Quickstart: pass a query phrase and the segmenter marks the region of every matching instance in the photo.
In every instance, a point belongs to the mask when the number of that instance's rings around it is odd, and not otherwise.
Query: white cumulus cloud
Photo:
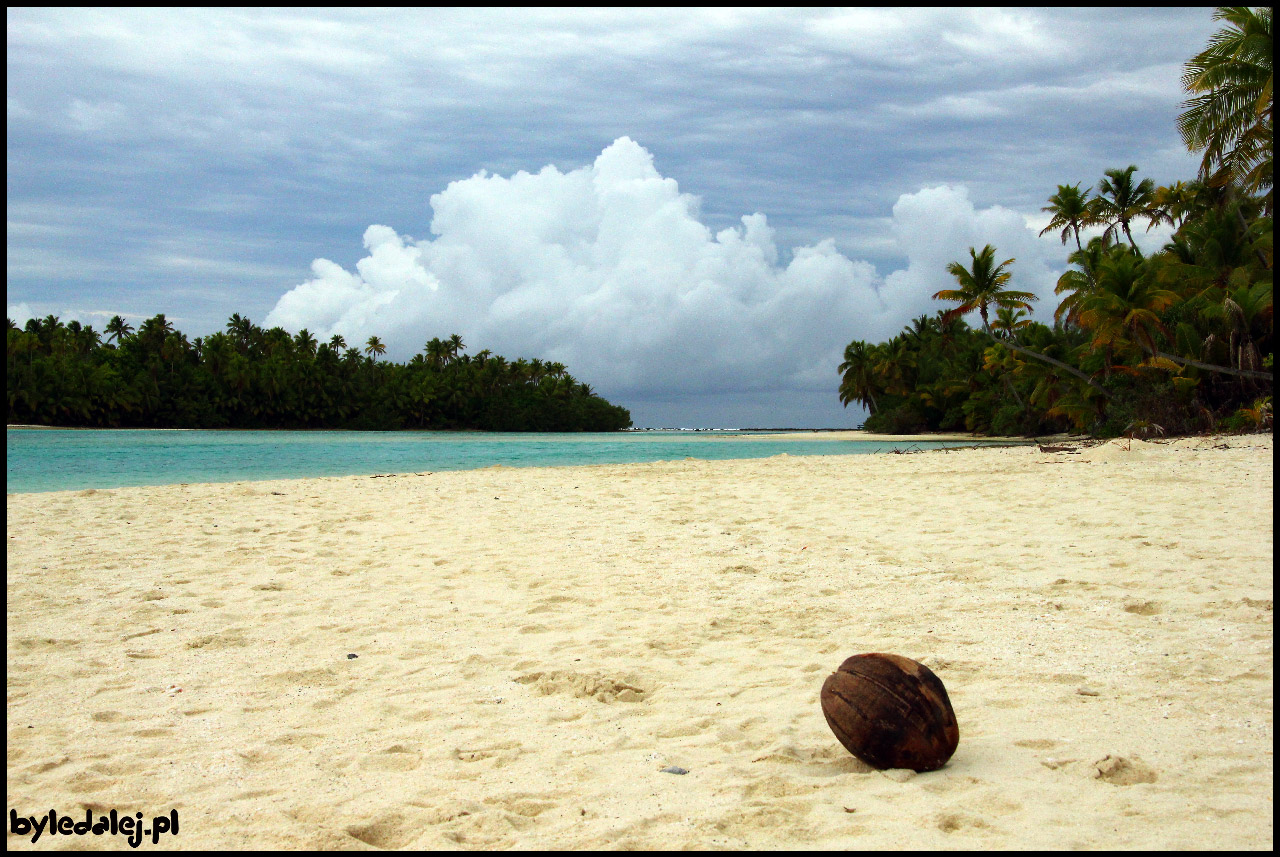
[[[606,148],[591,165],[563,173],[553,166],[505,177],[481,172],[432,196],[431,239],[415,240],[384,225],[369,226],[363,237],[367,255],[350,271],[324,258],[312,263],[312,278],[282,296],[264,322],[294,331],[305,327],[322,340],[336,333],[355,345],[376,334],[388,345],[389,356],[406,360],[431,338],[460,333],[470,349],[563,362],[576,377],[625,405],[627,396],[691,395],[730,391],[833,390],[842,348],[854,338],[878,341],[897,332],[915,316],[942,308],[930,295],[954,284],[944,269],[950,261],[967,260],[969,246],[996,245],[1001,259],[1017,256],[1014,284],[1046,298],[1040,317],[1052,317],[1052,285],[1066,258],[1056,240],[1039,239],[1019,213],[999,207],[977,210],[963,187],[934,187],[903,195],[893,209],[895,236],[908,266],[882,277],[872,264],[843,256],[832,238],[792,250],[784,264],[765,214],[743,215],[741,225],[713,234],[699,219],[699,200],[659,173],[649,152],[625,136]]]

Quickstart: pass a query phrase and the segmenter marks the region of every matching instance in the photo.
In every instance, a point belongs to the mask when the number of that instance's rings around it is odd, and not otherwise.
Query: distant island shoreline
[[[770,435],[778,439],[778,435],[797,440],[810,439],[814,435],[822,435],[823,439],[886,442],[963,442],[968,441],[1022,443],[1029,443],[1036,439],[1024,437],[984,436],[967,433],[942,432],[938,433],[903,435],[869,432],[859,429],[837,428],[709,428],[689,429],[667,428],[640,428],[597,433],[615,434],[621,436],[658,433],[720,435],[726,439]],[[136,431],[179,432],[206,431],[227,432],[231,431],[268,432],[340,432],[385,433],[389,430],[363,430],[339,428],[201,428],[101,427],[67,426],[10,423],[5,428],[13,430],[52,431]],[[394,431],[421,434],[449,435],[454,434],[483,434],[497,437],[546,432],[495,431],[473,429],[399,429]],[[1039,440],[1065,440],[1068,436],[1039,437]],[[553,432],[570,436],[584,432]]]

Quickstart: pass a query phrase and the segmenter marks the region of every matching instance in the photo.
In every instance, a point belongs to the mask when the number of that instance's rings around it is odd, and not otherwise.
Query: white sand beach
[[[914,444],[938,442],[971,444],[998,441],[1028,442],[1025,438],[1007,438],[977,435],[970,433],[945,432],[911,435],[897,435],[867,432],[862,430],[828,430],[815,431],[792,430],[773,432],[747,432],[714,436],[716,440],[729,442],[758,440],[765,438],[772,441],[876,441],[903,444]]]
[[[1074,454],[1018,448],[459,472],[8,495],[7,806],[21,814],[179,811],[181,831],[160,844],[177,848],[783,848],[1270,849],[1273,844],[1273,447],[1270,435],[1167,443],[1113,442]],[[961,729],[957,754],[937,772],[875,771],[850,756],[831,734],[818,703],[821,683],[849,655],[879,650],[925,662],[946,684]],[[8,835],[10,849],[127,847],[123,838]]]

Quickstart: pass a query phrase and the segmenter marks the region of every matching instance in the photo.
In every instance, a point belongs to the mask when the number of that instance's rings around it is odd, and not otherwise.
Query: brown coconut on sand
[[[851,656],[823,683],[820,696],[823,713],[837,740],[857,758],[878,769],[906,769],[918,772],[932,771],[942,767],[953,755],[959,742],[959,727],[945,687],[935,674],[919,662],[895,654],[870,653]]]

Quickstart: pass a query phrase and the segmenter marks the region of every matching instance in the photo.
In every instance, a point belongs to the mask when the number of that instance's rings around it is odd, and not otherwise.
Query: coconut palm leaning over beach
[[[969,269],[959,262],[952,262],[946,270],[957,280],[960,288],[939,291],[933,295],[934,299],[958,302],[959,306],[946,311],[941,318],[945,320],[955,319],[966,313],[977,310],[982,318],[982,330],[993,339],[1013,350],[1063,369],[1086,383],[1104,395],[1109,395],[1097,382],[1084,373],[1060,361],[1002,339],[993,332],[989,323],[989,308],[993,305],[999,308],[1032,310],[1031,302],[1039,299],[1033,293],[1003,288],[1013,275],[1006,268],[1016,262],[1013,257],[998,264],[994,262],[995,248],[986,244],[981,252],[969,247],[972,263]]]

